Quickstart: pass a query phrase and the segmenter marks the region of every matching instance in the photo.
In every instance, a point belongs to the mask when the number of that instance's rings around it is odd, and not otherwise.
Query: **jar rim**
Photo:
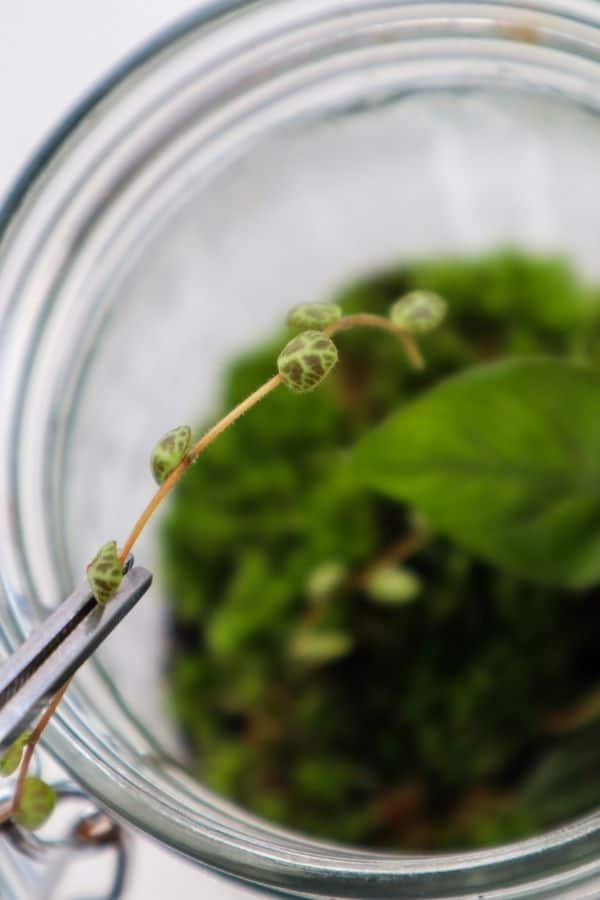
[[[573,823],[521,842],[487,850],[434,855],[379,853],[331,845],[307,839],[262,823],[223,801],[224,820],[192,824],[174,803],[160,805],[148,782],[132,783],[128,772],[119,773],[77,733],[77,717],[68,712],[59,715],[48,735],[48,745],[104,804],[161,841],[227,873],[284,892],[333,897],[408,897],[416,895],[430,898],[480,896],[492,898],[566,896],[566,890],[600,877],[600,813],[591,814]],[[33,236],[27,237],[28,224],[44,204],[58,203],[43,192],[69,165],[70,144],[75,136],[84,143],[90,137],[80,133],[93,112],[101,116],[144,79],[158,71],[162,62],[197,39],[205,42],[209,56],[221,30],[237,27],[236,39],[241,39],[244,28],[253,29],[253,40],[258,40],[269,9],[276,15],[272,31],[282,43],[296,30],[331,27],[345,16],[389,18],[401,10],[402,25],[413,34],[428,23],[438,23],[434,34],[447,33],[455,40],[465,35],[469,43],[468,56],[485,47],[501,26],[508,56],[514,51],[520,62],[543,52],[560,55],[567,74],[575,67],[578,82],[568,100],[600,107],[600,10],[587,0],[539,0],[525,4],[485,2],[443,2],[379,0],[319,0],[315,3],[273,0],[257,4],[248,0],[215,0],[204,9],[189,16],[157,36],[117,67],[72,110],[28,163],[0,209],[0,321],[6,324],[0,346],[7,347],[15,328],[12,316],[20,294],[17,287],[27,256],[41,239],[47,217]],[[17,561],[7,562],[5,580],[27,581],[24,546],[19,545]],[[15,619],[3,628],[2,638],[8,650],[23,638],[23,621]],[[0,534],[14,533],[13,512],[5,511]],[[15,474],[8,462],[0,476],[0,490]],[[0,420],[7,425],[6,435],[15,434],[8,410]],[[21,365],[27,354],[26,341],[18,349]],[[228,830],[228,822],[235,821],[243,834]],[[134,809],[129,802],[130,791],[138,791]]]

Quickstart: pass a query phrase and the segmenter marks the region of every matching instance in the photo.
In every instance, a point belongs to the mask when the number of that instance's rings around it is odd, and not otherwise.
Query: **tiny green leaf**
[[[376,602],[388,605],[400,605],[411,602],[419,595],[422,586],[420,578],[415,574],[402,567],[382,566],[374,570],[369,576],[365,585],[366,592],[370,598]]]
[[[151,470],[156,483],[161,485],[180,463],[191,446],[191,430],[189,426],[185,425],[176,427],[165,434],[155,446],[152,451],[150,459]]]
[[[289,646],[289,655],[298,662],[317,664],[331,662],[346,655],[352,650],[353,644],[352,637],[340,631],[321,631],[302,629],[295,634]]]
[[[342,308],[336,304],[330,303],[307,303],[296,307],[289,314],[287,320],[288,325],[295,328],[322,330],[342,317]]]
[[[600,581],[600,373],[553,359],[522,359],[475,367],[443,382],[402,409],[360,441],[354,453],[354,467],[361,481],[391,497],[412,503],[426,515],[432,527],[473,552],[528,579],[547,584],[581,587]]]
[[[347,570],[343,563],[333,560],[334,561],[325,562],[315,568],[310,574],[307,581],[307,591],[310,596],[317,598],[324,597],[334,592],[340,585],[346,576]]]
[[[28,776],[25,781],[23,792],[19,807],[13,816],[15,822],[19,825],[28,829],[34,830],[42,826],[47,820],[54,810],[57,798],[55,790],[41,779],[34,776]]]
[[[118,590],[123,577],[123,568],[118,556],[116,541],[109,541],[101,547],[97,554],[87,567],[87,578],[92,592],[98,603],[105,604],[109,602]]]
[[[338,354],[336,346],[330,338],[319,331],[309,330],[301,333],[290,341],[280,353],[277,361],[279,373],[284,383],[293,391],[297,393],[302,393],[314,390],[324,379],[338,361]]]
[[[0,758],[0,776],[10,776],[18,769],[24,749],[31,736],[31,732],[27,731],[20,735]]]
[[[392,322],[399,327],[416,334],[426,333],[438,327],[445,317],[447,309],[446,301],[439,295],[430,291],[416,290],[407,294],[394,303],[390,309],[389,315]]]

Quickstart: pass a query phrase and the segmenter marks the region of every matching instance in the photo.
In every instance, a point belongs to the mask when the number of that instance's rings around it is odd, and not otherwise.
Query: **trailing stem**
[[[279,371],[236,406],[201,437],[186,453],[160,485],[136,521],[118,554],[118,560],[122,567],[145,527],[160,505],[172,491],[191,464],[222,434],[244,414],[284,383],[297,392],[311,390],[319,384],[337,360],[337,350],[330,350],[330,339],[333,335],[359,327],[374,328],[394,335],[400,342],[410,365],[418,370],[424,369],[424,360],[410,331],[381,316],[363,313],[338,318],[319,331],[305,331],[287,345],[279,359]],[[19,807],[34,750],[44,731],[69,686],[70,680],[54,696],[26,744],[20,764],[13,801],[0,810],[0,823],[13,816]],[[296,385],[288,373],[300,375],[301,379]],[[281,362],[283,358],[289,370],[284,371]]]

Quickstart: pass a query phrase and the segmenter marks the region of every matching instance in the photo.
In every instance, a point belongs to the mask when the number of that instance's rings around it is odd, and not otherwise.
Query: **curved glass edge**
[[[133,50],[114,66],[77,101],[40,143],[39,147],[24,164],[12,185],[4,196],[0,197],[0,248],[5,233],[15,213],[50,159],[54,156],[71,133],[98,103],[102,100],[119,84],[136,70],[141,68],[150,60],[197,28],[219,19],[225,15],[256,5],[255,0],[203,0],[203,7],[181,17]],[[528,10],[549,13],[572,21],[595,26],[600,25],[600,9],[593,0],[572,0],[566,4],[557,0],[528,0],[527,4],[501,2],[501,6],[523,12]],[[493,0],[478,3],[471,0],[467,3],[460,3],[461,7],[493,8]],[[453,0],[437,0],[436,6],[448,5],[455,13],[459,5]],[[426,0],[415,0],[424,8],[433,6]]]
[[[117,85],[168,47],[172,46],[193,30],[247,5],[246,0],[204,0],[204,8],[185,15],[146,41],[107,71],[105,75],[76,101],[72,107],[41,141],[40,146],[23,165],[20,173],[0,201],[0,248],[6,231],[25,197],[50,160],[80,123]]]
[[[197,27],[207,23],[225,13],[249,6],[242,0],[235,2],[214,2],[208,10],[192,14],[147,44],[125,62],[119,66],[81,101],[50,137],[29,163],[13,189],[6,198],[0,212],[0,240],[33,183],[42,172],[47,164],[82,118],[122,80],[166,48]],[[386,892],[372,896],[409,896],[409,894],[399,894],[396,887],[393,894],[387,893],[384,874],[379,888]],[[534,4],[538,8],[542,7],[556,11],[556,4]],[[561,896],[554,893],[545,893],[528,893],[528,896]],[[182,841],[182,852],[192,852]],[[493,892],[486,891],[486,896],[501,896]],[[147,823],[140,817],[139,824],[146,828]],[[157,829],[155,835],[164,839],[164,835]],[[131,817],[127,810],[123,810],[123,816]],[[339,873],[332,871],[330,877],[334,877]],[[344,896],[359,896],[344,892]],[[61,740],[68,741],[68,736],[62,736]],[[214,865],[220,861],[215,857]],[[526,845],[514,845],[522,848]],[[521,896],[515,894],[505,896]]]

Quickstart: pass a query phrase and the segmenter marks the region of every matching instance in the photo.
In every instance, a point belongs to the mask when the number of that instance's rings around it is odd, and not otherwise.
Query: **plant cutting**
[[[594,783],[578,794],[564,785],[594,770],[593,739],[597,670],[594,664],[595,585],[600,575],[596,531],[594,409],[600,388],[594,365],[599,304],[562,264],[506,254],[468,263],[442,262],[401,269],[353,286],[332,302],[299,306],[289,317],[291,332],[235,363],[226,380],[225,415],[194,444],[189,426],[173,428],[153,449],[150,468],[159,487],[122,546],[105,543],[87,570],[97,602],[108,603],[120,584],[124,561],[155,510],[182,479],[165,525],[165,572],[173,603],[172,698],[175,715],[186,736],[193,766],[203,780],[269,819],[339,840],[406,847],[476,846],[522,836],[594,805]],[[20,816],[38,787],[26,789],[32,751],[59,700],[57,696],[36,728],[12,747],[3,765],[17,773],[16,792],[4,816]],[[427,332],[427,368],[414,338]],[[41,825],[38,796],[28,822]],[[383,330],[399,340],[407,362]],[[443,323],[446,296],[452,313]]]
[[[358,327],[367,327],[389,332],[399,340],[412,364],[421,369],[423,362],[408,326],[396,324],[392,319],[366,314],[343,317],[338,307],[326,304],[306,304],[293,310],[289,317],[289,325],[304,329],[282,349],[277,359],[277,372],[237,405],[192,445],[190,426],[178,426],[163,436],[151,452],[150,465],[153,476],[159,487],[135,523],[122,547],[118,548],[115,539],[103,544],[87,567],[87,577],[92,595],[100,607],[109,603],[118,590],[124,576],[126,560],[147,523],[186,471],[210,445],[238,419],[280,385],[284,385],[297,395],[311,392],[320,385],[338,361],[337,348],[331,337],[338,332]],[[29,775],[29,768],[36,745],[68,687],[68,682],[55,695],[35,728],[20,735],[0,759],[0,775],[17,775],[13,797],[0,812],[0,822],[12,818],[18,824],[31,829],[41,828],[53,810],[57,799],[54,790],[37,777]],[[434,326],[440,317],[441,299],[405,298],[408,310],[418,305],[419,332],[427,330],[427,305],[431,307],[431,321]]]

